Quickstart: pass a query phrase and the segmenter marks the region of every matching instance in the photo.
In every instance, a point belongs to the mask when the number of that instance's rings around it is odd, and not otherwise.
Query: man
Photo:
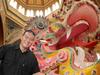
[[[20,43],[18,43],[7,45],[0,47],[0,57],[1,63],[0,67],[1,67],[0,71],[1,71],[0,75],[33,75],[31,74],[36,75],[45,75],[39,71],[41,70],[39,69],[37,60],[35,56],[32,52],[30,52],[29,48],[34,40],[35,36],[34,32],[31,31],[33,30],[26,30],[21,38],[21,39]]]

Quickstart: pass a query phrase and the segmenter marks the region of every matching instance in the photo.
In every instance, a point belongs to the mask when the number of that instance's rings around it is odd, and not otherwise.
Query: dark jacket
[[[40,69],[39,69],[37,60],[35,56],[32,52],[28,50],[27,52],[22,53],[19,47],[19,44],[9,44],[11,45],[7,45],[0,47],[0,57],[1,63],[0,67],[1,67],[0,71],[1,71],[0,75],[32,75],[32,74],[40,71]]]

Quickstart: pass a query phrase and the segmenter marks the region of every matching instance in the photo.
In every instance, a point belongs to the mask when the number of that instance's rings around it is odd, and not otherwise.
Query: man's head
[[[28,49],[32,44],[34,40],[35,36],[35,33],[31,30],[26,30],[23,34],[21,38],[21,44],[20,44],[24,49]]]

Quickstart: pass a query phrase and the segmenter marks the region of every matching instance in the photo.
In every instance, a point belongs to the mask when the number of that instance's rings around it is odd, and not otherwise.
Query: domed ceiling
[[[8,0],[8,4],[19,11],[20,13],[28,17],[39,16],[46,16],[53,12],[54,11],[58,9],[59,9],[60,5],[60,4],[62,0]]]
[[[23,15],[27,17],[43,16],[45,16],[45,17],[52,13],[53,12],[61,7],[61,3],[65,1],[67,2],[68,1],[74,1],[72,0],[8,0],[8,4],[14,8]],[[96,4],[100,7],[100,0],[93,0]],[[81,1],[79,0],[74,0],[77,1]]]
[[[19,4],[28,9],[41,10],[42,9],[43,10],[49,7],[53,4],[59,0],[16,0],[18,4]]]

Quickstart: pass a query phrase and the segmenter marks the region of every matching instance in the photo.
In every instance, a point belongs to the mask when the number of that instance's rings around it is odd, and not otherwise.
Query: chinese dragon
[[[90,59],[86,58],[86,50],[84,49],[88,49],[88,52],[92,52],[95,46],[98,42],[100,42],[99,40],[94,40],[90,41],[87,39],[85,39],[88,35],[94,32],[96,32],[96,30],[98,27],[99,20],[98,17],[98,7],[97,9],[96,5],[89,1],[80,1],[74,4],[71,10],[70,9],[65,17],[64,24],[63,26],[61,23],[55,23],[49,26],[47,30],[48,31],[45,31],[46,34],[44,35],[42,39],[36,40],[33,44],[33,46],[31,46],[31,50],[35,53],[38,60],[40,64],[40,68],[42,72],[48,73],[48,75],[49,75],[49,71],[50,71],[56,67],[58,69],[57,73],[61,75],[96,75],[96,70],[95,65],[96,65],[98,60],[97,60],[95,51],[92,53],[95,53],[93,57],[95,59],[93,60],[89,60],[92,58],[92,54]],[[38,48],[40,49],[37,49]]]

